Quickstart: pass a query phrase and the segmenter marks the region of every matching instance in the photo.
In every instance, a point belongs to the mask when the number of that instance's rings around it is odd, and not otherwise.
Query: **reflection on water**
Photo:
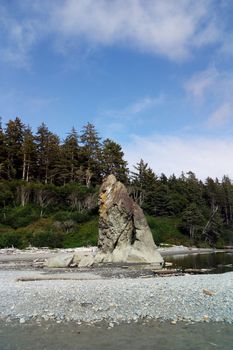
[[[51,350],[62,350],[77,349],[88,350],[92,349],[97,350],[118,349],[127,350],[131,349],[135,350],[170,349],[174,350],[195,349],[220,349],[225,350],[232,349],[233,336],[232,325],[221,323],[201,323],[191,324],[179,323],[175,325],[168,323],[151,322],[147,324],[138,323],[125,324],[109,329],[105,325],[99,326],[81,326],[74,323],[62,324],[52,324],[44,323],[40,326],[31,324],[29,325],[10,324],[6,325],[0,323],[0,350],[40,350],[44,349]]]
[[[214,268],[213,273],[222,273],[226,272],[233,271],[233,253],[210,253],[206,254],[198,254],[182,255],[178,255],[165,257],[165,261],[174,263],[172,267],[178,268],[209,269]]]

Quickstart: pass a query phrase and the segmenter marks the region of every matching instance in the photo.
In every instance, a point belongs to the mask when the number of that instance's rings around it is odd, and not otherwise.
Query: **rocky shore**
[[[196,321],[233,322],[233,272],[216,275],[208,275],[196,276],[188,275],[177,277],[162,278],[144,274],[136,278],[131,278],[111,273],[103,275],[98,270],[92,269],[81,271],[66,271],[66,273],[60,271],[24,270],[0,269],[0,319],[6,321],[17,320],[21,323],[26,323],[33,320],[37,322],[52,320],[58,323],[72,321],[91,324],[102,321],[107,321],[110,327],[123,322],[127,322],[152,319],[157,320],[169,320],[174,324],[179,321]],[[47,277],[47,280],[32,280],[38,276]],[[56,276],[56,278],[50,280],[49,276]],[[30,281],[21,281],[23,277]]]

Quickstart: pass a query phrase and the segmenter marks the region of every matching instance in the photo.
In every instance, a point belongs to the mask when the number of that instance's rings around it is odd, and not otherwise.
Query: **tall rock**
[[[105,180],[100,188],[99,203],[99,237],[98,244],[99,252],[95,258],[96,262],[132,262],[153,263],[154,265],[161,266],[163,265],[163,259],[157,250],[148,224],[142,210],[132,199],[129,195],[126,188],[121,182],[117,181],[114,175],[109,175]]]

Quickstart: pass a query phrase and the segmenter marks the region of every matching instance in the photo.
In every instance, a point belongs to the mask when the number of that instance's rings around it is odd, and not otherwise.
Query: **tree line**
[[[48,129],[44,122],[38,128],[34,135],[29,125],[25,125],[18,116],[15,120],[9,120],[4,130],[0,121],[0,180],[21,180],[27,182],[37,182],[45,184],[64,185],[68,183],[77,182],[90,187],[100,183],[102,178],[109,173],[113,173],[122,181],[126,181],[128,171],[127,166],[127,162],[123,158],[123,153],[120,145],[108,138],[102,142],[100,137],[93,124],[87,123],[83,128],[79,136],[74,127],[62,142],[59,137]]]
[[[179,219],[178,229],[185,235],[189,237],[191,242],[206,242],[213,245],[220,241],[232,244],[233,214],[233,187],[232,182],[228,176],[224,176],[221,180],[208,177],[205,181],[198,180],[193,172],[183,173],[178,177],[174,175],[168,177],[164,174],[158,175],[142,160],[134,166],[134,172],[129,171],[121,146],[113,140],[108,139],[102,140],[93,124],[87,123],[78,133],[73,127],[63,141],[46,126],[43,122],[35,132],[18,117],[13,120],[9,120],[4,128],[0,119],[0,224],[14,226],[9,213],[11,208],[31,206],[39,207],[40,217],[46,216],[52,211],[62,210],[81,213],[88,212],[97,212],[97,202],[99,186],[106,175],[113,173],[118,179],[126,184],[132,197],[144,210],[148,214],[155,217],[175,217]]]
[[[223,176],[222,180],[216,179],[209,177],[204,181],[198,180],[194,173],[190,171],[186,174],[182,173],[178,178],[174,174],[168,178],[164,173],[158,177],[148,165],[142,159],[135,167],[136,172],[132,173],[131,178],[131,192],[133,197],[142,207],[148,213],[153,216],[174,216],[180,218],[179,228],[184,234],[189,235],[191,242],[204,241],[213,246],[219,240],[226,241],[232,244],[233,240],[233,186],[232,182],[228,176]]]

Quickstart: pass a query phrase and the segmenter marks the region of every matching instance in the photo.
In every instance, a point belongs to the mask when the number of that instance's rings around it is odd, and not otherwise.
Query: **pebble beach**
[[[222,322],[233,323],[233,272],[211,275],[191,275],[168,277],[159,277],[143,276],[136,278],[117,276],[103,276],[93,268],[88,271],[66,272],[66,280],[62,280],[61,272],[57,271],[53,273],[59,279],[53,280],[44,280],[20,281],[21,277],[28,278],[37,276],[51,276],[51,272],[31,269],[0,269],[0,319],[9,322],[16,320],[20,323],[26,323],[32,321],[47,321],[52,320],[58,323],[73,321],[80,323],[92,324],[103,321],[108,323],[110,328],[119,323],[143,320],[156,320],[163,321],[168,320],[174,324],[180,321],[199,322]]]

